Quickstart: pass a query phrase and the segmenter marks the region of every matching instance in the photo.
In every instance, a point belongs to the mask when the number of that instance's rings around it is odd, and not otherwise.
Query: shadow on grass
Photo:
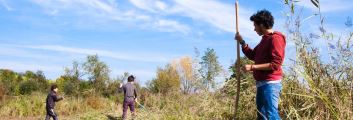
[[[108,119],[109,120],[122,120],[122,118],[121,117],[117,117],[110,115],[106,115]]]

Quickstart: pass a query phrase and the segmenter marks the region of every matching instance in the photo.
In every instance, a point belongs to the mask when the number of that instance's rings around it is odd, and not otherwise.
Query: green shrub
[[[20,94],[24,95],[28,95],[32,93],[34,91],[40,90],[39,89],[38,83],[37,85],[34,81],[24,81],[26,82],[22,82],[19,87],[20,91]]]

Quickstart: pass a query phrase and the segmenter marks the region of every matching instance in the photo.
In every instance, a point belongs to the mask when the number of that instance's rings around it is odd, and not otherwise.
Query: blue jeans
[[[278,108],[278,103],[279,97],[282,87],[281,83],[273,83],[269,84],[266,84],[262,86],[257,88],[256,102],[257,106],[258,114],[258,120],[279,120],[281,119],[279,115]]]

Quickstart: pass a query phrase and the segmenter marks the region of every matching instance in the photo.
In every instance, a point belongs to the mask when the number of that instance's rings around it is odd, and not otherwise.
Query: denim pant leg
[[[263,98],[264,98],[263,85],[262,87],[258,87],[257,90],[256,95],[256,99],[257,113],[258,119],[256,120],[266,120],[266,115],[267,117],[264,105],[265,104]]]
[[[268,116],[267,116],[269,120],[280,120],[281,118],[280,119],[278,108],[279,98],[282,87],[281,83],[277,83],[273,84],[268,84],[269,87],[265,90],[265,100],[267,101],[265,105],[266,112]]]
[[[256,99],[258,108],[261,113],[267,117],[260,116],[257,117],[262,120],[262,119],[275,120],[280,120],[280,118],[278,110],[278,103],[279,97],[282,87],[281,83],[274,83],[270,84],[267,84],[258,88],[257,93],[258,91]]]

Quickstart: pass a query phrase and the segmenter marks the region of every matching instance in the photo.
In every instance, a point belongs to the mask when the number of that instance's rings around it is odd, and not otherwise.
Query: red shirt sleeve
[[[271,69],[275,71],[280,69],[283,61],[284,60],[285,46],[286,42],[285,44],[285,39],[281,36],[277,35],[273,35],[272,37],[271,46],[272,44],[271,51],[271,60],[270,65]]]
[[[255,51],[248,46],[250,45],[246,45],[246,46],[242,48],[242,50],[246,57],[251,60],[254,61]]]

